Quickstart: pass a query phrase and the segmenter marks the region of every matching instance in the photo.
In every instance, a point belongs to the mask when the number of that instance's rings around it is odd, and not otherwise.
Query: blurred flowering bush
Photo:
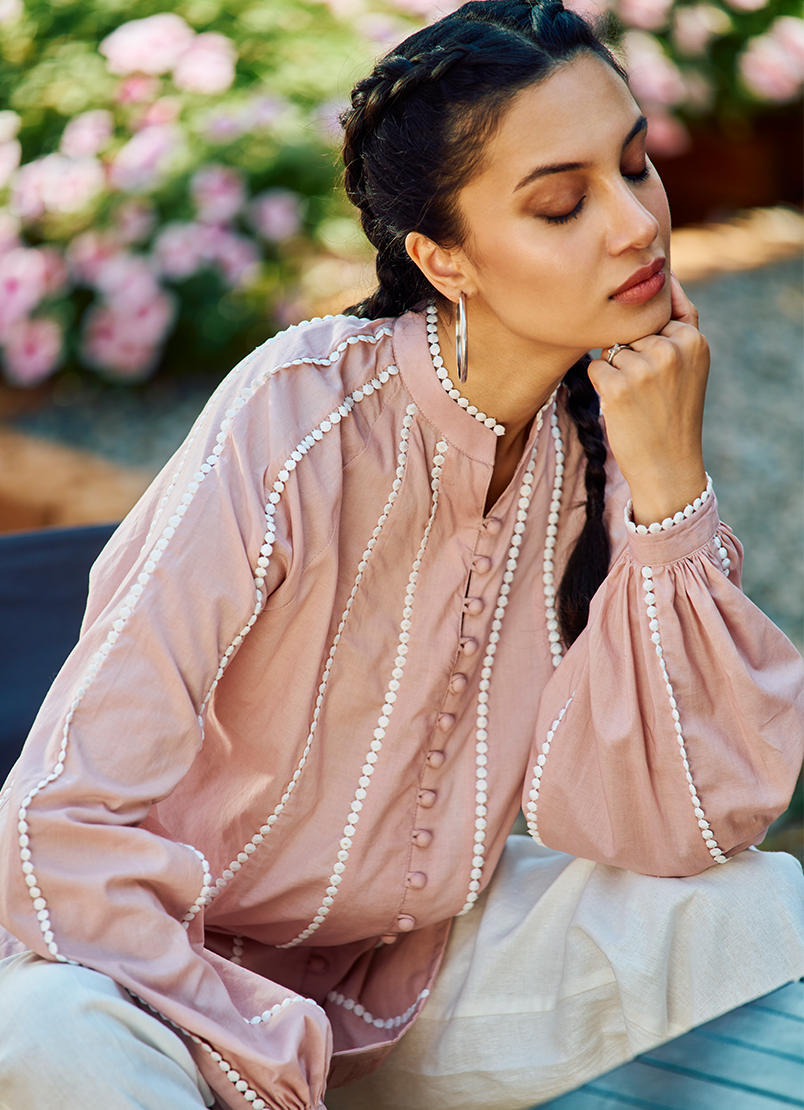
[[[353,227],[334,186],[338,170],[334,149],[339,85],[363,71],[384,45],[385,26],[365,26],[319,0],[189,0],[166,12],[164,0],[0,0],[0,346],[4,376],[13,383],[32,386],[61,368],[138,382],[160,369],[225,372],[242,354],[295,317],[299,278],[311,259],[342,244]]]
[[[580,12],[608,10],[616,16],[624,32],[620,47],[630,75],[632,89],[650,121],[649,147],[654,154],[672,156],[683,152],[689,144],[688,124],[698,119],[714,119],[729,127],[762,109],[799,100],[804,84],[804,23],[801,0],[702,0],[568,0]]]
[[[350,86],[374,59],[417,26],[458,6],[454,0],[227,0],[185,0],[167,11],[162,0],[0,0],[0,347],[4,376],[13,383],[32,386],[62,368],[135,383],[161,369],[224,372],[256,343],[299,316],[299,289],[315,294],[314,276],[325,271],[319,259],[352,253],[360,237],[336,190],[337,115]],[[624,27],[622,47],[632,73],[633,88],[651,118],[653,151],[672,154],[686,143],[685,122],[697,115],[739,115],[762,103],[786,103],[799,95],[804,77],[804,25],[797,0],[568,0],[590,18],[612,12]]]

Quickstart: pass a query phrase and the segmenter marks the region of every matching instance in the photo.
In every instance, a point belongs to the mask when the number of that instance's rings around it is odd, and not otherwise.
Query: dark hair
[[[485,146],[517,92],[551,75],[559,66],[584,51],[600,57],[625,79],[624,72],[587,21],[564,9],[561,0],[480,0],[468,3],[436,23],[415,33],[377,63],[372,73],[353,88],[350,108],[342,115],[346,193],[360,211],[363,229],[376,251],[377,290],[348,311],[365,318],[396,316],[440,297],[404,249],[407,234],[416,230],[443,247],[459,246],[466,238],[456,195],[480,169]],[[571,644],[586,625],[590,600],[608,571],[611,545],[603,521],[606,450],[599,421],[599,401],[587,375],[588,355],[565,374],[569,411],[586,457],[586,519],[559,586],[557,607],[563,638]]]

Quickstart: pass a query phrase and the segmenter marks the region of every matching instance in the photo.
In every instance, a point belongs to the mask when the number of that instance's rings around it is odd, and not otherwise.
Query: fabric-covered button
[[[460,646],[462,653],[467,656],[470,656],[476,653],[478,649],[478,641],[471,637],[465,637],[461,639]]]
[[[485,556],[477,555],[472,559],[472,568],[475,573],[482,575],[488,573],[491,568],[491,559]]]
[[[495,536],[500,533],[502,525],[501,521],[497,518],[489,518],[484,521],[483,526],[484,530],[491,536]]]
[[[433,750],[428,753],[426,763],[432,768],[437,769],[443,766],[445,759],[445,752],[438,750]]]
[[[326,971],[328,967],[328,963],[326,959],[319,955],[312,955],[308,961],[307,966],[308,971],[315,974],[321,974]]]
[[[412,915],[406,914],[400,914],[397,919],[397,923],[398,927],[401,932],[408,932],[414,930],[416,923],[416,919]]]
[[[458,693],[464,690],[467,684],[467,680],[466,675],[459,673],[454,673],[450,681],[449,690],[453,693]]]
[[[384,944],[389,945],[395,943],[397,939],[397,934],[386,934],[381,937],[381,940]]]
[[[426,874],[422,872],[408,872],[406,879],[406,885],[414,889],[422,889],[426,886],[427,880]]]
[[[455,715],[448,713],[440,713],[437,724],[440,731],[447,732],[454,726],[456,720]]]
[[[417,829],[413,831],[412,841],[418,846],[422,848],[426,848],[431,844],[433,837],[432,831],[427,830]]]
[[[431,808],[435,803],[437,796],[436,792],[432,790],[420,790],[418,796],[418,802],[421,807],[426,808]]]
[[[469,597],[465,599],[463,607],[465,613],[474,616],[479,615],[485,607],[485,603],[481,598],[473,597]]]

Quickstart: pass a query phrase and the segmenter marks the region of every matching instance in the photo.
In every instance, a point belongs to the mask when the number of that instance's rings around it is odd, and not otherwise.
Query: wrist
[[[631,499],[625,505],[625,518],[626,526],[629,532],[644,535],[668,531],[674,526],[681,523],[703,507],[712,495],[713,487],[711,478],[704,471],[705,486],[698,495],[689,500],[683,509],[679,509],[662,517],[646,522],[636,517]]]
[[[682,477],[669,482],[666,475],[657,475],[653,482],[646,481],[644,476],[640,476],[640,481],[631,486],[631,516],[635,525],[649,527],[655,523],[659,524],[668,519],[672,520],[679,512],[683,513],[688,506],[693,506],[707,488],[709,479],[702,464]]]

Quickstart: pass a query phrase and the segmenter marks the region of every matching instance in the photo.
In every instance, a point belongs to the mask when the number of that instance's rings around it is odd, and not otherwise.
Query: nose
[[[660,223],[653,211],[644,204],[634,189],[627,181],[623,180],[617,187],[612,197],[609,224],[608,242],[610,254],[616,255],[631,250],[642,250],[650,246],[658,236],[660,229]],[[649,191],[652,198],[658,194],[655,188]]]

